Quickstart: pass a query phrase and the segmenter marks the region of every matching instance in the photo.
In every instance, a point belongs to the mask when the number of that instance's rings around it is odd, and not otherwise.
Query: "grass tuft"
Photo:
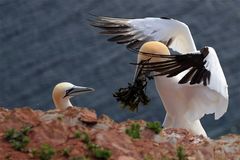
[[[80,139],[83,143],[88,144],[90,141],[90,139],[87,133],[85,132],[76,131],[74,135],[74,137]]]
[[[90,160],[90,159],[84,156],[83,157],[81,156],[79,157],[72,157],[68,160]]]
[[[105,149],[101,147],[96,144],[92,143],[89,143],[87,146],[88,148],[94,156],[95,157],[101,159],[106,160],[111,157],[111,151],[110,151],[107,149]]]
[[[92,143],[90,139],[88,134],[85,132],[76,131],[74,135],[74,137],[80,139],[85,145],[86,143],[86,145],[88,149],[95,158],[99,159],[106,160],[111,157],[112,152],[107,149],[105,149],[96,144]],[[86,158],[84,159],[83,160],[87,160]]]
[[[38,153],[40,160],[50,160],[52,157],[53,155],[54,157],[55,151],[51,146],[47,144],[43,144],[43,146],[42,144],[38,152]]]
[[[160,133],[160,132],[162,129],[161,123],[158,121],[154,121],[156,122],[148,122],[147,124],[147,128],[152,130],[153,131],[157,134]]]
[[[70,155],[70,153],[71,149],[69,148],[64,148],[62,151],[62,155],[65,157],[69,157]]]
[[[8,130],[4,133],[4,138],[9,142],[10,142],[12,147],[16,150],[21,151],[25,151],[25,149],[27,145],[30,141],[29,137],[28,136],[29,131],[30,133],[31,127],[25,127],[20,130],[18,132],[17,130],[13,128]]]
[[[149,154],[145,155],[144,156],[144,160],[154,160],[153,156]]]
[[[140,139],[140,125],[136,123],[133,123],[130,128],[128,128],[125,130],[126,134],[127,134],[131,137],[135,139]]]
[[[178,160],[187,160],[188,159],[186,153],[185,154],[185,150],[182,146],[178,146],[180,147],[177,147],[177,156]]]

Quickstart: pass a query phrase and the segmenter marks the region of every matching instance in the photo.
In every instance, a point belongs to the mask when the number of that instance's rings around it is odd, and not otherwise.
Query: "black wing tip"
[[[160,17],[161,19],[172,20],[172,18],[164,16]]]
[[[92,18],[99,19],[108,18],[112,18],[107,16],[103,16],[90,12],[88,12],[88,15],[92,17]]]
[[[90,17],[86,19],[91,22],[96,22],[94,23],[99,22],[103,22],[105,17],[107,19],[108,18],[112,18],[110,17],[98,15],[94,13],[89,12],[87,13],[89,16]]]
[[[209,48],[210,47],[206,46],[202,48],[201,48],[200,52],[203,56],[205,58],[209,53]]]
[[[127,45],[126,47],[128,51],[129,50],[131,52],[139,54],[137,53],[139,53],[139,49],[137,48],[132,48]]]
[[[100,16],[96,14],[90,12],[86,13],[90,16],[87,18],[87,22],[88,21],[91,23],[101,22],[102,20],[102,16]]]
[[[92,13],[88,13],[89,17],[87,18],[86,19],[91,26],[96,27],[101,27],[101,25],[99,24],[101,21],[101,16],[96,15]]]
[[[181,81],[181,80],[177,83],[180,84],[185,84],[189,81]]]

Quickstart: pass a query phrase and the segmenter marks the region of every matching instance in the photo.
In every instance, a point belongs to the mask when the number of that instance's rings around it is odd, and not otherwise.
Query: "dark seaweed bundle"
[[[148,60],[144,60],[146,61],[141,61],[138,65],[137,73],[134,81],[132,85],[132,83],[128,83],[128,86],[129,87],[117,89],[119,90],[112,95],[121,103],[123,108],[127,108],[131,111],[138,111],[138,107],[141,102],[143,105],[147,105],[150,101],[149,97],[146,94],[146,88],[148,80],[151,79],[151,78],[147,72],[143,72],[142,69],[144,65],[144,63],[148,63],[150,61]]]

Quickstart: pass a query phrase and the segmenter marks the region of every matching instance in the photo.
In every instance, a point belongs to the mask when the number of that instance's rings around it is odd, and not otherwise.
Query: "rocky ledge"
[[[38,110],[33,110],[29,108],[18,108],[11,110],[0,108],[0,159],[11,160],[26,160],[30,159],[51,160],[92,160],[96,159],[123,160],[187,160],[210,160],[214,159],[219,160],[231,160],[240,159],[240,136],[231,134],[223,136],[219,139],[215,140],[207,139],[201,136],[195,136],[183,129],[163,129],[159,132],[148,126],[146,121],[140,120],[136,121],[130,120],[120,123],[115,123],[112,119],[105,115],[97,116],[95,111],[84,108],[76,107],[70,107],[64,110],[51,110],[46,112]]]

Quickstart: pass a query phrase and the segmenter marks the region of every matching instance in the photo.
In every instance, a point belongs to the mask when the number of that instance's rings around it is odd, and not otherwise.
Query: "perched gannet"
[[[57,84],[54,88],[52,93],[52,97],[56,108],[58,109],[62,109],[66,108],[73,105],[71,103],[69,99],[77,95],[83,94],[85,93],[94,91],[94,89],[92,88],[77,86],[74,85],[70,83],[66,82],[64,82]]]
[[[167,128],[171,127],[178,128],[185,128],[198,135],[202,134],[203,136],[208,137],[199,120],[206,114],[215,113],[215,119],[219,119],[226,111],[228,106],[228,86],[223,72],[216,53],[212,47],[205,47],[198,51],[197,50],[190,31],[187,25],[177,20],[165,17],[159,18],[127,19],[104,17],[96,17],[90,21],[92,26],[100,28],[104,30],[102,34],[112,35],[113,37],[107,40],[116,42],[120,44],[126,44],[128,48],[135,48],[139,49],[137,74],[135,76],[135,81],[133,85],[119,91],[118,96],[129,101],[129,97],[123,97],[126,95],[135,92],[134,99],[130,102],[140,101],[144,98],[143,90],[146,86],[146,78],[150,73],[154,73],[155,84],[164,106],[167,113],[163,125]],[[177,52],[175,56],[173,51],[169,51],[169,48]],[[136,91],[139,87],[142,92]],[[128,92],[129,88],[131,88],[131,92]],[[141,94],[141,98],[137,97]]]

